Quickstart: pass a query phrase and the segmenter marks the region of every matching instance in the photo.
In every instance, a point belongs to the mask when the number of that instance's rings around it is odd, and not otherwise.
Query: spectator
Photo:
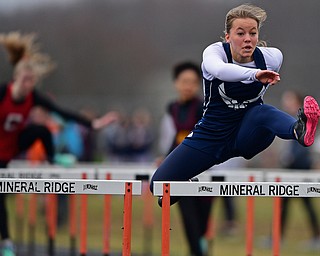
[[[201,73],[198,65],[191,62],[184,62],[176,65],[173,69],[173,76],[174,84],[178,94],[178,97],[168,105],[167,111],[162,120],[161,125],[161,129],[159,139],[159,146],[162,156],[157,159],[159,165],[164,156],[168,154],[178,146],[191,131],[202,115],[202,109],[203,103],[198,97],[201,86]],[[208,197],[203,198],[195,197],[183,197],[178,204],[182,218],[191,255],[198,256],[203,256],[208,254],[208,248],[207,241],[205,237],[212,204],[212,198]]]
[[[150,114],[147,110],[143,109],[139,109],[134,111],[131,117],[124,115],[116,122],[115,122],[107,128],[105,133],[107,150],[109,154],[110,161],[115,162],[149,162],[152,160],[151,153],[152,145],[154,138],[151,125],[151,119]]]

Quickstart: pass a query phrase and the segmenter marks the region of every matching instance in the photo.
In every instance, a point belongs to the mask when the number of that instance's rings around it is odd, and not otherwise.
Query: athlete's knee
[[[259,153],[255,154],[257,153],[250,153],[252,154],[248,153],[250,154],[246,153],[241,156],[247,160],[250,160],[251,159]]]
[[[159,167],[154,173],[151,179],[150,184],[150,188],[151,192],[153,192],[154,186],[154,182],[159,181],[164,181],[169,180],[171,179],[168,174],[166,170],[167,170],[166,166],[163,165],[163,162]]]
[[[160,179],[159,179],[157,171],[153,174],[153,175],[150,181],[150,190],[153,194],[154,184],[155,181],[160,181]]]
[[[35,131],[36,131],[39,136],[39,137],[44,138],[51,138],[52,135],[50,131],[46,126],[41,125],[38,125],[34,126]]]
[[[151,192],[152,194],[153,192],[153,187],[154,189],[153,180],[152,181],[151,179],[149,188]]]
[[[28,126],[25,131],[25,135],[23,136],[29,136],[34,138],[36,137],[41,139],[46,138],[51,138],[52,136],[50,131],[46,126],[42,125],[34,124],[32,124]]]
[[[152,194],[153,192],[153,176],[152,176],[150,181],[149,188]]]
[[[269,122],[270,121],[270,117],[274,116],[274,114],[278,111],[275,107],[268,105],[264,104],[253,107],[251,110],[248,111],[248,116],[247,116],[249,119],[251,124],[255,123],[258,124],[264,124]]]

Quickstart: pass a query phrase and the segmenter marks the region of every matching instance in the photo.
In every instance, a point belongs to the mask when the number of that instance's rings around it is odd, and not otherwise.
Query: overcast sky
[[[14,11],[19,9],[23,9],[34,8],[35,6],[48,5],[67,5],[71,3],[74,3],[82,0],[0,0],[0,12],[9,12]],[[105,1],[112,2],[121,3],[129,1],[131,2],[136,1],[137,2],[141,0],[103,0]],[[211,1],[219,2],[223,2],[226,0],[201,0],[202,1],[200,2],[207,2],[205,1],[213,2]],[[234,2],[239,2],[239,0],[228,0],[229,2],[233,1]],[[200,0],[194,0],[199,2]]]
[[[56,5],[57,4],[61,5],[64,4],[69,4],[69,3],[77,1],[78,0],[0,0],[0,12],[8,12],[20,9],[32,8],[36,6],[52,4]]]

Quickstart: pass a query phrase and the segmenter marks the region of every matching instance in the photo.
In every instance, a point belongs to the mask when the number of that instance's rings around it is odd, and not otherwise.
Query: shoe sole
[[[306,132],[304,138],[304,142],[306,146],[310,146],[313,144],[315,137],[316,130],[319,119],[319,112],[320,112],[318,103],[317,102],[314,98],[310,96],[306,96],[304,100],[304,113],[307,118],[306,127]]]

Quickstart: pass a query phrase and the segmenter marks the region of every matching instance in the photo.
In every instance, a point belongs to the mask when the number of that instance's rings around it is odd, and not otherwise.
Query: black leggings
[[[208,254],[204,251],[201,245],[201,239],[203,239],[207,230],[212,203],[212,197],[198,198],[200,197],[182,197],[178,203],[182,217],[183,223],[190,249],[191,255],[196,256],[203,256]]]
[[[32,125],[29,125],[21,132],[19,136],[18,143],[19,151],[22,152],[26,151],[37,139],[40,139],[46,151],[47,159],[51,164],[53,161],[54,153],[54,149],[52,135],[48,128],[44,126],[40,125],[30,124]]]
[[[32,124],[28,126],[20,133],[18,141],[18,146],[20,152],[26,151],[37,139],[40,139],[44,146],[46,151],[47,156],[47,160],[52,163],[54,155],[54,150],[52,136],[49,130],[45,126],[37,125]],[[8,225],[8,219],[6,203],[6,199],[7,195],[0,193],[0,233],[2,240],[11,238],[10,237]],[[8,161],[0,161],[0,168],[7,168]]]
[[[320,235],[320,228],[315,209],[312,204],[312,198],[306,197],[302,197],[301,199],[303,202],[308,214],[310,226],[312,230],[312,234],[313,238],[318,238]],[[288,213],[289,201],[292,201],[292,198],[284,197],[286,198],[282,198],[282,204],[281,223],[281,228],[282,236],[284,236],[287,221],[288,217]]]
[[[7,210],[6,203],[6,199],[7,195],[2,193],[0,193],[0,233],[2,240],[7,239],[11,236],[9,236],[8,223]],[[8,163],[9,162],[0,161],[0,168],[6,168]]]

